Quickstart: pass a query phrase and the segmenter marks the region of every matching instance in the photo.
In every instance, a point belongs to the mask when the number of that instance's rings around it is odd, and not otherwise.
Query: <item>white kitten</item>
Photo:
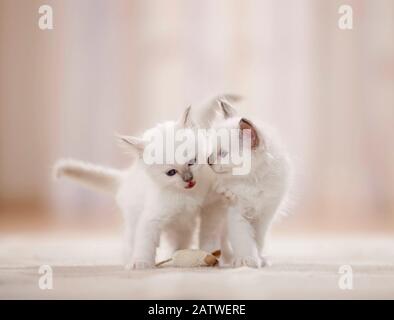
[[[109,193],[116,197],[117,203],[123,214],[125,222],[125,263],[134,268],[143,268],[152,266],[154,262],[155,252],[161,230],[175,250],[188,248],[196,223],[196,216],[200,215],[200,222],[199,245],[201,249],[211,252],[221,247],[224,261],[229,259],[230,253],[225,236],[225,216],[228,208],[228,204],[223,197],[212,191],[213,183],[217,177],[206,166],[188,165],[187,161],[173,165],[147,165],[142,158],[145,144],[143,139],[131,137],[123,137],[122,141],[137,151],[138,159],[129,170],[123,171],[99,166],[74,160],[60,160],[55,167],[55,173],[57,177],[65,176],[81,183],[91,188]],[[212,99],[192,109],[188,108],[178,122],[167,122],[145,132],[144,136],[160,133],[165,136],[170,132],[186,127],[201,128],[209,128],[213,119],[221,109],[219,100],[238,101],[241,97],[234,95],[224,95]],[[184,188],[193,183],[197,181],[196,185],[189,189]],[[172,176],[167,174],[172,170],[178,171]],[[188,182],[191,172],[193,179]],[[190,160],[194,159],[195,155],[190,155]]]
[[[143,153],[147,145],[147,137],[157,134],[166,137],[179,130],[192,131],[184,128],[189,126],[189,107],[179,122],[167,122],[147,131],[142,138],[128,137],[122,137],[123,142],[130,146],[137,152],[138,158],[129,170],[123,171],[108,169],[75,161],[60,161],[55,168],[57,176],[67,176],[90,186],[115,194],[117,203],[123,214],[125,222],[125,237],[127,265],[136,269],[153,267],[155,262],[155,256],[161,233],[165,233],[172,244],[174,250],[188,248],[196,225],[196,219],[213,182],[208,178],[213,176],[207,166],[201,166],[196,163],[196,154],[189,154],[184,162],[173,164],[146,164],[143,158]],[[163,143],[163,151],[166,156],[166,143]],[[175,145],[180,142],[174,141]]]
[[[265,262],[261,255],[263,249],[265,236],[272,220],[283,202],[288,190],[290,173],[290,161],[285,151],[271,130],[268,126],[254,123],[247,119],[235,116],[235,112],[229,104],[222,100],[221,105],[226,119],[218,122],[214,125],[214,129],[222,129],[226,130],[241,129],[239,137],[242,141],[244,135],[248,135],[251,143],[251,169],[248,175],[233,175],[234,165],[224,163],[223,159],[232,150],[226,150],[223,145],[219,146],[216,154],[212,154],[208,160],[213,171],[217,173],[218,181],[217,191],[225,196],[230,204],[227,217],[227,224],[228,238],[233,251],[233,266],[237,267],[244,265],[255,267],[263,266]]]

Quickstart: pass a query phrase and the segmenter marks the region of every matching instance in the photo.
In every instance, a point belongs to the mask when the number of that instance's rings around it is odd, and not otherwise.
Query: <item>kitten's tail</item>
[[[62,159],[55,164],[54,171],[54,175],[56,178],[67,177],[95,190],[102,191],[107,193],[114,194],[117,192],[122,175],[122,171],[114,169],[102,167],[100,166],[80,161],[69,159]]]

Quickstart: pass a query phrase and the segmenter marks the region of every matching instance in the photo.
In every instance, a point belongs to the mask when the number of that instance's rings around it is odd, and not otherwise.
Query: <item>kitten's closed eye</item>
[[[225,157],[228,155],[228,152],[224,150],[221,150],[220,153],[220,157],[224,158]]]
[[[197,160],[195,157],[194,159],[193,159],[188,162],[188,166],[191,166],[196,164]]]
[[[165,173],[169,176],[174,176],[177,172],[177,170],[173,169],[170,170]]]

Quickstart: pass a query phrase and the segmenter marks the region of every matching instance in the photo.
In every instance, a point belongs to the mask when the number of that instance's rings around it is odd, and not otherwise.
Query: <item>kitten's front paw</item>
[[[217,185],[215,188],[216,193],[220,194],[220,195],[224,194],[224,193],[226,190],[224,187]]]
[[[247,256],[245,257],[235,257],[232,262],[232,266],[235,268],[240,268],[238,267],[246,266],[254,268],[259,268],[260,266],[260,262],[258,258],[256,257],[251,256]]]
[[[236,201],[236,197],[234,193],[231,191],[222,187],[218,187],[216,190],[217,193],[223,196],[229,201],[232,203]]]
[[[228,190],[224,193],[224,195],[229,201],[234,202],[235,202],[237,198],[234,193]]]
[[[260,267],[262,268],[266,266],[270,266],[271,265],[269,261],[268,262],[267,258],[260,255]]]
[[[136,270],[149,269],[154,267],[154,264],[150,262],[141,260],[133,260],[133,261],[125,266],[125,269],[130,271],[131,270]]]

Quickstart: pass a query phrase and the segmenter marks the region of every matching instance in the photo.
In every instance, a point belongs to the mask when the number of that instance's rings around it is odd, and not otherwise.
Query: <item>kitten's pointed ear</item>
[[[223,111],[219,101],[224,101],[230,104],[238,102],[242,100],[242,96],[235,94],[222,94],[211,98],[208,100],[196,110],[197,112],[197,116],[199,120],[203,126],[211,127],[213,121],[217,120],[218,117],[223,118]]]
[[[230,118],[236,115],[236,111],[226,100],[220,99],[218,101],[219,104],[224,117],[226,119]]]
[[[247,132],[250,132],[251,146],[252,150],[256,149],[257,147],[263,143],[262,139],[260,139],[259,135],[255,127],[252,123],[252,122],[244,118],[242,118],[239,122],[239,127],[242,132],[242,134],[246,134],[247,131],[243,131],[246,130],[251,130]]]
[[[117,137],[121,143],[123,145],[128,147],[132,146],[133,147],[135,151],[139,152],[139,153],[143,151],[145,147],[145,142],[143,139],[131,136],[127,136],[119,135]]]
[[[195,125],[194,124],[191,118],[191,110],[192,106],[189,106],[183,113],[178,122],[183,128],[191,128]]]

